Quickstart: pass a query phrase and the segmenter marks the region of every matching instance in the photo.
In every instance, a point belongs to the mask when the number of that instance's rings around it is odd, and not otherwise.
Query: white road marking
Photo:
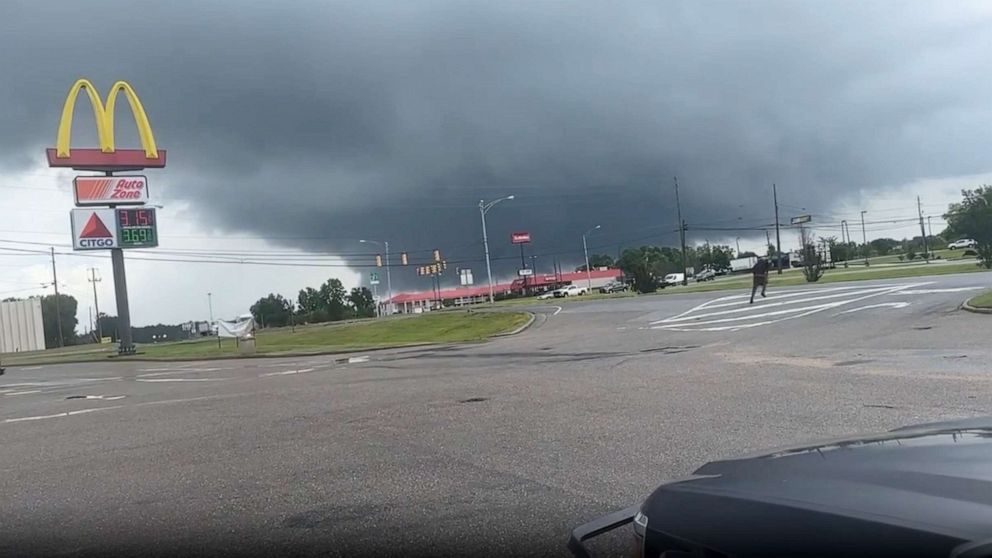
[[[74,398],[76,399],[99,400],[117,400],[125,398],[127,396],[123,395],[108,396],[102,395],[84,395],[86,396]]]
[[[833,315],[834,316],[840,316],[840,315],[852,313],[864,310],[888,307],[898,309],[907,307],[911,304],[909,302],[901,301],[902,302],[881,303],[864,306],[843,311]],[[890,294],[903,294],[900,292],[898,293],[887,293]]]
[[[136,381],[141,382],[153,383],[176,382],[210,382],[228,380],[233,378],[137,378]]]
[[[916,287],[920,284],[890,285],[884,288],[873,287],[849,293],[853,295],[862,295],[855,298],[841,300],[810,306],[753,314],[742,316],[697,322],[691,322],[684,318],[687,313],[683,313],[670,319],[680,319],[674,323],[668,323],[664,320],[655,323],[660,325],[653,325],[650,329],[660,329],[680,331],[735,331],[772,324],[787,320],[795,319],[871,298],[900,291],[909,287]],[[761,319],[762,318],[772,318],[751,323],[739,323],[745,320]],[[734,311],[727,311],[723,313],[711,313],[707,315],[728,314]],[[694,309],[698,309],[705,306],[701,305]],[[761,307],[753,307],[760,311]],[[697,327],[707,325],[713,327]]]
[[[764,302],[756,306],[746,305],[740,308],[700,314],[696,314],[687,316],[683,313],[678,316],[652,322],[650,325],[656,325],[666,323],[673,323],[683,321],[696,320],[700,318],[740,313],[750,312],[756,309],[762,309],[776,307],[793,304],[799,304],[813,301],[850,296],[854,294],[866,293],[878,291],[889,291],[892,287],[879,287],[862,290],[858,293],[844,292],[825,295],[802,299],[796,299],[778,302]],[[798,308],[782,312],[795,311],[800,311],[804,308]],[[773,314],[768,314],[763,314],[753,315],[753,317],[759,317]]]
[[[555,306],[553,307],[557,309],[555,311],[552,315],[552,316],[556,316],[557,315],[561,312],[563,308],[560,306]]]
[[[258,395],[254,393],[236,393],[232,394],[225,394],[176,399],[152,401],[133,404],[135,407],[167,404],[182,403],[205,400],[219,399],[223,399],[246,396],[249,395]]]
[[[44,366],[34,366],[21,368],[22,371],[27,371],[36,370],[44,368]]]
[[[124,406],[118,405],[116,406],[104,407],[71,411],[48,415],[32,416],[6,419],[2,422],[7,423],[15,423],[20,422],[41,420],[53,418],[59,418],[90,413],[110,410],[122,408]]]
[[[311,372],[315,370],[314,368],[308,368],[304,369],[288,370],[284,371],[264,373],[259,375],[259,377],[264,377],[277,376],[298,374]]]
[[[348,362],[349,364],[360,363],[368,362],[371,358],[368,356],[359,356],[357,357],[350,357],[348,358]]]
[[[193,372],[207,372],[230,369],[226,367],[213,367],[207,368],[185,367],[166,367],[164,368],[154,368],[140,369],[139,372],[151,372],[170,373]],[[153,375],[151,374],[142,374],[142,376],[147,375]]]
[[[944,288],[907,290],[897,293],[900,294],[929,294],[946,293],[959,292],[982,289],[986,287],[977,286],[972,287]]]
[[[40,390],[28,390],[26,391],[14,391],[6,393],[3,394],[7,396],[12,396],[30,394],[39,393],[42,391]]]

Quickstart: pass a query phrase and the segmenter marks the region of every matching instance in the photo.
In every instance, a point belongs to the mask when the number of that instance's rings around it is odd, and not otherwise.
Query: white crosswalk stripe
[[[757,298],[753,304],[749,303],[750,294],[725,296],[703,303],[677,315],[649,323],[651,329],[682,331],[735,331],[769,325],[847,306],[881,296],[921,293],[920,288],[933,282],[890,284],[863,286],[844,286],[819,289],[807,289],[771,295],[765,299]],[[904,301],[893,303],[885,303],[849,308],[833,315],[837,316],[868,308],[904,308],[911,303]]]

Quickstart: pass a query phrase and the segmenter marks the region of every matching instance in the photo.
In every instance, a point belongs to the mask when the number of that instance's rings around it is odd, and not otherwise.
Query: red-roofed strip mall
[[[529,277],[516,279],[508,283],[499,283],[494,285],[494,292],[497,297],[512,295],[522,295],[525,289],[529,294],[535,294],[571,284],[582,286],[591,285],[591,289],[596,289],[612,281],[622,279],[622,270],[607,268],[597,268],[587,273],[583,271],[557,274],[537,274]],[[438,300],[445,307],[454,307],[488,302],[489,288],[487,282],[477,285],[442,289],[438,292],[429,290],[425,291],[399,293],[383,303],[386,307],[390,302],[395,305],[397,313],[419,313],[439,308]]]

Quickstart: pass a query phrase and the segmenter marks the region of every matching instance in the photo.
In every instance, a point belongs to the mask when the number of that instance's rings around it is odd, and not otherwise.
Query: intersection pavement
[[[992,406],[988,317],[957,310],[962,300],[990,286],[987,274],[964,274],[776,289],[751,305],[746,291],[679,294],[534,305],[539,319],[524,333],[483,343],[313,357],[170,363],[124,362],[10,368],[0,380],[0,512],[7,519],[0,540],[0,555],[36,554],[101,555],[110,552],[157,554],[437,555],[562,555],[570,526],[643,499],[657,484],[684,476],[706,461],[826,437],[891,428],[905,424],[987,414]],[[623,552],[606,541],[600,550]]]

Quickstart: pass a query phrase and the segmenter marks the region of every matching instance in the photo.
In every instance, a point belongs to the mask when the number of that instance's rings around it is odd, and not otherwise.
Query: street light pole
[[[590,265],[587,246],[586,236],[592,232],[596,230],[601,228],[601,225],[597,225],[585,232],[582,236],[583,243],[583,247],[585,258],[587,281],[587,289],[591,290],[591,274]]]
[[[864,217],[866,210],[863,210],[860,212],[861,216],[861,220],[863,235],[864,259],[864,263],[866,267],[870,266],[868,258],[868,246],[866,237],[866,233]]]
[[[211,326],[212,327],[214,321],[212,307],[212,294],[213,293],[209,292],[207,294],[208,298],[209,318]]]
[[[494,288],[491,270],[490,254],[488,244],[488,239],[485,216],[490,209],[501,201],[510,200],[514,200],[514,195],[510,195],[487,203],[483,200],[480,200],[479,207],[482,224],[482,229],[488,281],[489,285],[489,294],[490,304],[494,304]]]
[[[737,236],[739,237],[736,237],[737,256],[739,259],[741,253],[740,248],[739,241],[741,237]]]

